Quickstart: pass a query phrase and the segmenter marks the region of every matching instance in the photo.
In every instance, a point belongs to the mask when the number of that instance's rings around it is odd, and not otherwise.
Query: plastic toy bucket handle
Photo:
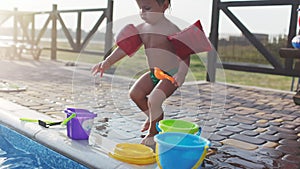
[[[156,161],[159,168],[162,169],[162,167],[159,160],[159,155],[157,154],[158,152],[158,144],[156,144],[156,152],[157,150],[155,157],[156,157]],[[157,124],[157,123],[156,122],[156,124]]]
[[[200,127],[199,126],[198,131],[196,134],[198,136],[200,136],[202,131],[202,128]]]
[[[192,169],[196,169],[202,164],[207,153],[207,151],[209,147],[207,144],[204,148],[204,150],[200,158],[197,162],[192,168]]]
[[[156,125],[156,129],[158,132],[162,132],[162,131],[159,127],[159,122],[157,122]]]

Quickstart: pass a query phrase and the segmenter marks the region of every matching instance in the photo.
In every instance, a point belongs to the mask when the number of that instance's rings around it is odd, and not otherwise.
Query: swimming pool
[[[62,168],[83,169],[88,168],[84,166],[42,145],[33,140],[28,138],[9,128],[5,126],[0,124],[0,168],[18,168],[23,169],[30,168]]]

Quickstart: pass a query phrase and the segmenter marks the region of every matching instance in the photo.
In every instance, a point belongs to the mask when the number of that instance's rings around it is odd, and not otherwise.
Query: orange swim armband
[[[202,52],[210,51],[212,48],[210,43],[203,30],[203,29],[199,19],[197,22],[185,29],[173,35],[168,36],[168,41],[169,39],[174,47],[176,53],[180,58],[184,60],[185,58],[189,57],[189,55]]]
[[[175,81],[174,77],[171,76],[166,73],[162,70],[157,67],[154,67],[154,74],[157,79],[161,80],[166,79],[173,83],[174,85]]]
[[[132,24],[128,24],[130,25],[125,26],[120,32],[117,36],[116,41],[118,46],[129,56],[135,55],[133,54],[141,47],[142,43],[141,39],[139,35],[139,33],[135,26]]]

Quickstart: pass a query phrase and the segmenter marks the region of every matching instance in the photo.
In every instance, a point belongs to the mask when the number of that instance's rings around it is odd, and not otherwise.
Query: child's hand
[[[185,76],[181,75],[180,73],[176,73],[173,77],[175,80],[174,86],[175,85],[177,87],[183,86],[181,85],[183,84],[185,80]]]
[[[111,65],[110,64],[107,60],[105,60],[101,62],[92,67],[92,70],[91,71],[94,76],[98,73],[100,73],[100,77],[102,77],[105,70],[109,69]]]

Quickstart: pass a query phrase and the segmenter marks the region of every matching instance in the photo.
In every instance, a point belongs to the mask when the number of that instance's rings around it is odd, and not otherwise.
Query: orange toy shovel
[[[161,80],[166,79],[172,82],[173,85],[175,83],[175,79],[171,76],[167,74],[162,70],[156,67],[154,67],[154,74],[157,79]]]

